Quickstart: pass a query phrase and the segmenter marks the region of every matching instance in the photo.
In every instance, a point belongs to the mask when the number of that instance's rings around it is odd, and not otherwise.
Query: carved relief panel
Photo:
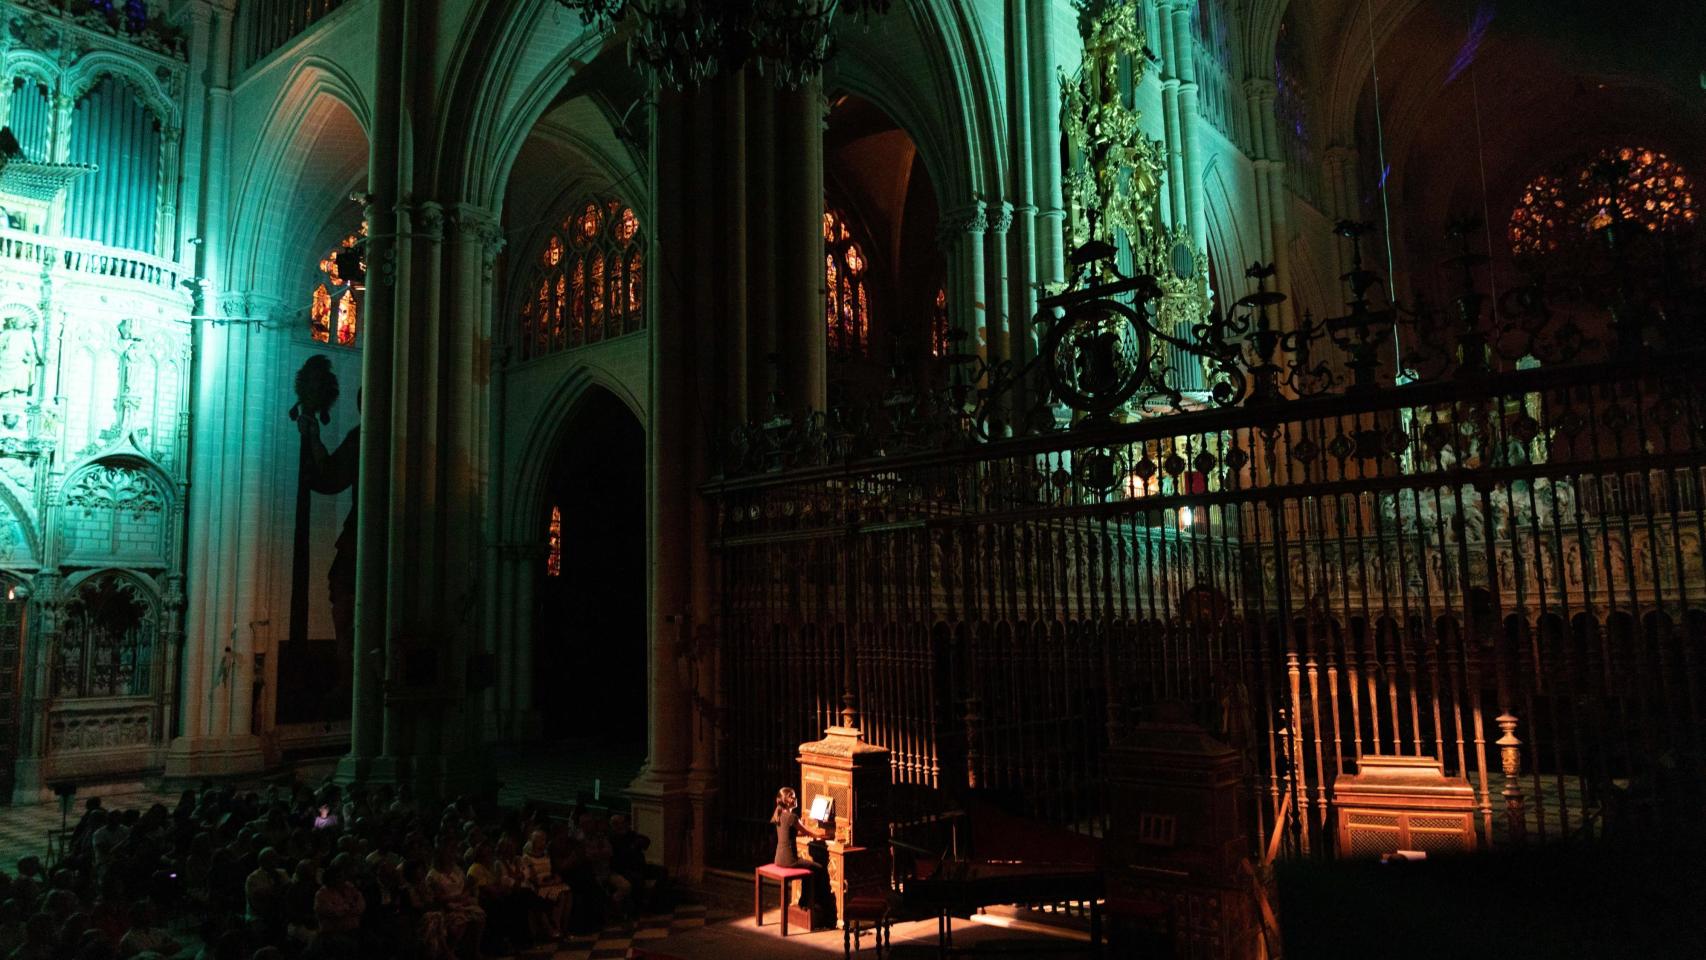
[[[75,474],[65,486],[59,528],[61,554],[65,563],[92,565],[119,562],[132,566],[153,567],[166,565],[171,538],[168,524],[172,511],[168,510],[170,496],[152,474],[139,466],[116,463],[98,463]]]

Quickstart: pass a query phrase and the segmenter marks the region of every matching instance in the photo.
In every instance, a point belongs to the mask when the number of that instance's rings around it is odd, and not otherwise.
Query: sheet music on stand
[[[827,795],[819,794],[814,796],[809,813],[810,818],[815,822],[821,823],[829,819],[833,810],[833,798]]]

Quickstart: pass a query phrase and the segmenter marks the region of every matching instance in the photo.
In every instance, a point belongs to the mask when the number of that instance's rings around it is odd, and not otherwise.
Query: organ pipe
[[[154,253],[159,191],[161,136],[158,121],[126,85],[110,78],[101,81],[77,104],[70,133],[70,161],[95,165],[97,172],[74,183],[67,194],[66,234],[126,249]]]
[[[38,81],[20,76],[13,79],[13,90],[8,123],[27,159],[39,162],[49,160],[52,101],[48,88]]]
[[[248,22],[244,30],[244,66],[253,65],[343,5],[344,0],[257,0],[247,5]]]

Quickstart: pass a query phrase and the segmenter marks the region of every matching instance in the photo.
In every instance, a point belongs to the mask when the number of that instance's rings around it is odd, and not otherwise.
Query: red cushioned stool
[[[849,958],[859,949],[861,936],[868,931],[873,933],[878,958],[884,957],[889,948],[889,936],[892,923],[892,913],[893,903],[889,897],[878,895],[849,895],[844,898],[842,922],[844,934],[844,958]]]
[[[809,882],[814,872],[808,869],[767,864],[756,869],[754,873],[754,892],[755,924],[759,926],[763,924],[762,889],[763,881],[767,878],[776,880],[781,888],[781,935],[785,938],[788,934],[791,898],[789,894],[792,881]],[[808,920],[807,927],[809,933],[810,925]]]

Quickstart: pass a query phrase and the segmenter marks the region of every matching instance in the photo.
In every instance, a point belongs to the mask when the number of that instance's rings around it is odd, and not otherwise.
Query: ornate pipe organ
[[[181,43],[135,3],[118,10],[43,1],[0,5],[6,28],[0,35],[0,114],[19,143],[0,172],[0,390],[0,775],[18,800],[41,797],[50,783],[98,771],[105,780],[156,770],[173,731],[182,617],[192,299],[189,270],[168,257],[178,246],[179,134],[187,67]]]

